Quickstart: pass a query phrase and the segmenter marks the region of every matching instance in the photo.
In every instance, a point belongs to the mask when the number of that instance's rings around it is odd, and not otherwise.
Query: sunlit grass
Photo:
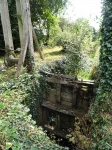
[[[44,58],[44,60],[42,60],[37,52],[36,51],[34,55],[35,59],[36,67],[38,70],[38,67],[41,67],[39,66],[44,65],[48,63],[51,63],[62,58],[64,54],[62,51],[62,47],[55,47],[53,48],[44,48],[42,52],[43,52]],[[0,85],[5,84],[6,81],[13,80],[15,78],[15,74],[17,69],[16,67],[9,67],[4,69],[6,70],[4,71],[2,71],[1,67],[0,70]],[[4,61],[3,62],[3,57],[1,57],[0,60],[0,67],[3,65]],[[22,71],[23,74],[25,72],[23,71]],[[22,69],[24,70],[24,68]]]
[[[52,48],[44,48],[42,52],[44,57],[44,60],[42,60],[37,52],[35,54],[36,67],[38,68],[40,66],[46,64],[51,63],[62,58],[64,56],[64,52],[62,51],[62,47],[56,47]]]
[[[51,64],[55,62],[57,60],[58,60],[62,59],[65,55],[66,54],[62,51],[62,47],[55,47],[53,48],[44,48],[42,52],[44,57],[44,60],[41,59],[38,52],[36,52],[34,53],[36,70],[40,67],[47,64]],[[0,70],[0,85],[9,80],[13,80],[15,78],[15,74],[17,69],[14,67],[10,67],[5,69],[7,70],[5,71]],[[78,78],[83,79],[89,79],[90,77],[90,72],[80,71],[78,75]],[[3,58],[0,58],[0,67],[3,63]],[[22,73],[26,72],[24,70],[26,68],[23,68],[23,69]]]
[[[84,71],[80,71],[78,74],[78,78],[84,80],[89,80],[90,78],[90,72]]]
[[[57,46],[53,48],[47,48],[47,47],[43,49],[44,53],[44,54],[49,53],[49,54],[53,52],[60,52],[62,49],[61,45],[60,47]]]
[[[6,71],[4,71],[0,70],[0,85],[5,84],[6,81],[13,80],[15,77],[15,71],[16,73],[15,68],[11,68],[13,67],[9,68],[6,68]]]
[[[63,56],[62,47],[56,47],[52,48],[44,48],[42,52],[44,57],[44,59],[50,58],[49,59],[51,58],[52,60],[53,58],[57,59]],[[38,59],[40,59],[39,55],[36,51],[35,56],[36,61]]]

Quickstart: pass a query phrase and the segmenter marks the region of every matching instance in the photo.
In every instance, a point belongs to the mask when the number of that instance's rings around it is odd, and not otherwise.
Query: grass
[[[44,48],[42,54],[43,52],[44,60],[54,60],[54,61],[61,58],[63,56],[62,47],[55,47],[53,48]],[[39,56],[39,54],[37,53],[35,53],[35,60],[36,58],[40,59]]]
[[[59,60],[65,56],[65,52],[62,51],[62,47],[53,47],[55,48],[48,47],[50,48],[46,47],[45,47],[42,52],[44,57],[44,60],[41,59],[38,52],[35,52],[34,54],[35,64],[36,68],[40,68],[39,67],[44,65],[47,64],[51,64],[57,60]],[[0,84],[9,80],[13,80],[15,76],[16,71],[16,67],[8,67],[10,68],[6,68],[6,72],[2,72],[0,68]],[[85,79],[89,79],[90,75],[90,73],[88,72],[80,71],[78,75],[78,78]],[[0,58],[0,67],[3,63],[3,58],[4,57]],[[24,70],[24,67],[22,72],[26,72]]]
[[[43,49],[44,60],[42,60],[37,52],[36,51],[34,55],[35,59],[36,67],[38,67],[47,63],[50,63],[56,61],[54,60],[58,60],[61,59],[64,55],[64,53],[62,51],[62,47],[55,47],[53,48],[47,48]],[[13,80],[15,78],[16,68],[17,67],[12,67],[6,68],[5,67],[6,71],[2,71],[1,66],[2,66],[4,62],[3,61],[3,57],[1,57],[0,60],[0,85],[1,85],[5,82],[9,80]]]
[[[88,80],[90,79],[90,72],[82,71],[81,70],[78,74],[78,77],[79,79]]]
[[[35,57],[36,66],[37,68],[45,64],[47,64],[55,62],[57,60],[62,59],[60,58],[64,57],[64,52],[62,51],[62,47],[56,47],[52,48],[44,48],[42,52],[44,57],[44,60],[42,60],[37,52],[36,52],[34,57]]]

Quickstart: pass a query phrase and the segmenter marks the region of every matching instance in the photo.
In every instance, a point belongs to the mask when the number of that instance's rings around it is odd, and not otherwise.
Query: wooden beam
[[[61,84],[59,83],[57,83],[56,88],[56,99],[57,103],[61,104],[59,103],[61,103],[60,99],[61,89]]]
[[[32,30],[32,25],[31,20],[30,9],[29,0],[23,0],[25,1],[21,0],[20,1],[22,14],[23,24],[23,29],[24,33],[22,34],[26,34],[28,30],[29,41],[28,44],[28,48],[30,52],[31,57],[33,57],[34,53],[33,41]]]
[[[27,67],[27,71],[33,71],[34,69],[34,50],[33,43],[32,28],[31,18],[30,11],[30,7],[29,0],[23,0],[25,1],[21,0],[20,1],[21,9],[22,13],[23,25],[23,32],[24,30],[23,35],[24,37],[25,35],[28,31],[28,39],[29,37],[28,44],[28,53],[26,54],[27,56],[27,60],[28,64]]]
[[[11,50],[14,49],[13,41],[12,37],[11,28],[9,14],[8,5],[7,0],[0,0],[1,5],[0,3],[1,7],[1,19],[3,31],[5,44],[5,48],[6,50],[11,49]],[[11,52],[9,53],[14,53],[12,52]]]
[[[15,58],[14,56],[10,55],[9,58],[8,58],[10,63],[14,64],[18,64],[19,58]]]
[[[23,39],[24,41],[23,36],[24,38],[23,33],[23,24],[22,11],[21,7],[20,0],[16,0],[16,7],[17,13],[18,23],[19,29],[20,43],[22,48]]]
[[[28,38],[29,40],[28,32],[25,36],[23,44],[21,50],[20,58],[18,64],[17,68],[16,77],[18,77],[19,76],[23,66],[26,54],[28,45]]]
[[[32,27],[33,39],[36,46],[36,47],[41,59],[43,60],[44,58],[39,46],[38,40],[34,29],[32,25]]]

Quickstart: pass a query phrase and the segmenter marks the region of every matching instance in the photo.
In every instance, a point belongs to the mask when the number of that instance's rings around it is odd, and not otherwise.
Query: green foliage
[[[54,26],[56,22],[56,16],[66,5],[68,0],[62,0],[64,1],[60,0],[56,1],[57,0],[44,0],[42,1],[38,0],[32,1],[34,0],[30,0],[31,10],[31,14],[32,22],[35,27],[36,32],[40,43],[44,43],[48,44],[49,36],[49,32],[50,28]]]
[[[50,35],[53,39],[58,36],[57,43],[59,45],[63,46],[64,49],[66,49],[67,45],[69,48],[69,43],[73,43],[75,47],[75,49],[80,50],[81,50],[85,51],[89,53],[91,51],[90,48],[91,48],[93,43],[92,42],[94,36],[93,29],[94,28],[89,25],[89,21],[87,19],[81,18],[78,19],[74,22],[70,22],[72,21],[62,18],[60,18],[58,22],[58,24],[56,24],[56,29],[53,29],[51,31],[51,35]],[[54,32],[53,32],[54,30],[56,31]],[[61,28],[61,32],[60,30]],[[56,30],[57,29],[57,32]]]
[[[66,74],[65,70],[66,64],[66,58],[65,58],[52,62],[52,64],[50,63],[45,64],[47,65],[41,65],[43,66],[39,67],[40,73],[41,71],[41,70],[52,73],[61,74]]]
[[[25,103],[30,109],[30,113],[32,114],[33,118],[33,119],[37,120],[39,116],[38,117],[39,113],[39,109],[42,98],[42,92],[44,87],[45,89],[46,84],[45,83],[44,78],[41,78],[43,77],[36,75],[38,76],[32,75],[25,73],[24,75],[20,75],[17,80],[17,83],[16,81],[8,82],[5,87],[4,87],[0,90],[1,92],[5,92],[7,89],[11,89],[15,91],[16,93],[19,90],[21,90],[24,96],[22,97],[23,101],[23,103]]]
[[[91,133],[90,135],[91,131],[90,120],[88,119],[90,119],[88,115],[87,114],[82,117],[84,118],[75,118],[74,128],[73,132],[72,130],[68,136],[67,134],[67,137],[71,143],[72,142],[74,144],[75,144],[82,149],[87,150],[88,150],[92,149],[93,145],[91,137]]]
[[[103,19],[101,32],[102,36],[100,54],[100,60],[98,72],[98,78],[97,83],[96,96],[95,101],[92,108],[90,112],[92,119],[93,126],[92,131],[92,135],[94,146],[93,150],[97,150],[95,149],[102,150],[108,150],[112,149],[112,140],[111,142],[112,137],[112,133],[111,129],[112,123],[111,117],[112,113],[112,73],[112,61],[111,57],[112,49],[112,44],[111,40],[112,32],[112,26],[111,28],[112,22],[112,14],[111,16],[112,9],[112,5],[111,0],[103,0]]]
[[[66,73],[72,76],[78,76],[76,75],[80,72],[78,71],[81,70],[81,66],[82,68],[81,63],[81,59],[82,55],[81,52],[76,49],[75,51],[73,44],[72,46],[70,45],[69,44],[70,51],[68,51],[67,60],[66,66],[65,69]]]
[[[31,113],[33,111],[34,118],[37,120],[36,116],[34,114],[34,109],[31,112],[31,107],[32,106],[38,109],[35,112],[36,114],[37,112],[39,107],[38,107],[42,99],[41,98],[42,85],[42,81],[41,76],[37,74],[37,76],[32,75],[28,74],[23,74],[25,75],[22,75],[18,78],[12,81],[5,83],[5,85],[1,86],[0,93],[0,143],[4,148],[5,149],[9,148],[11,146],[13,150],[18,150],[22,149],[27,150],[27,149],[32,150],[37,150],[35,149],[42,150],[46,149],[53,150],[51,149],[67,150],[67,148],[64,148],[50,141],[46,134],[41,127],[37,127],[35,124],[35,121],[32,120],[32,115],[30,115],[30,111]],[[29,104],[31,104],[29,109],[24,105],[23,104],[23,100]]]
[[[72,51],[70,51],[66,52],[66,53],[62,51],[65,56],[63,57],[59,60],[53,61],[52,63],[48,63],[43,65],[39,67],[39,70],[41,70],[49,72],[58,74],[62,74],[71,76],[80,78],[85,79],[89,79],[90,77],[90,70],[93,63],[93,60],[88,57],[88,55],[84,55],[84,53],[74,51],[73,49]]]
[[[50,31],[50,40],[51,38],[49,45],[50,43],[52,47],[53,43],[55,46],[55,44],[63,47],[63,51],[67,52],[66,53],[66,66],[64,67],[65,69],[66,74],[73,75],[71,76],[76,76],[80,73],[78,72],[84,72],[88,73],[91,72],[91,68],[93,64],[93,59],[96,51],[99,47],[99,44],[98,39],[95,34],[94,32],[96,32],[97,33],[94,28],[89,25],[89,21],[87,19],[81,18],[77,19],[76,22],[70,22],[70,20],[67,20],[63,18],[59,18],[61,19],[58,22],[58,24],[56,24],[55,29],[53,27]],[[94,39],[95,38],[97,39]]]
[[[32,24],[34,25],[38,38],[39,42],[46,43],[49,38],[49,31],[52,25],[53,27],[55,23],[55,21],[56,15],[66,6],[67,0],[60,0],[56,1],[52,0],[30,0],[31,14]],[[14,45],[15,49],[19,47],[20,47],[19,32],[18,28],[18,24],[17,17],[15,0],[8,0],[9,10],[11,25],[13,39],[14,41]],[[0,48],[2,48],[6,45],[4,45],[3,31],[2,32],[1,17],[0,19]]]
[[[112,23],[111,19],[112,19],[111,11],[112,9],[112,5],[110,1],[108,0],[106,1],[104,1],[103,16],[104,14],[102,25],[102,30],[101,28],[102,34],[101,48],[100,53],[100,73],[103,80],[100,80],[103,85],[104,89],[109,90],[110,90],[111,93],[111,91],[110,86],[111,88],[112,82],[111,84],[112,74],[112,69],[111,65],[112,59],[111,55],[112,47],[111,39],[112,35],[112,26],[111,28]],[[109,18],[107,17],[108,15],[109,17]]]
[[[84,72],[84,70],[80,70],[78,74],[78,78],[83,80],[87,80],[92,78],[91,77],[90,71],[85,70]]]
[[[94,147],[93,149],[95,150],[97,149],[106,150],[111,149],[111,141],[112,137],[111,126],[111,122],[112,124],[111,119],[112,105],[111,103],[112,99],[112,95],[111,95],[107,92],[103,91],[103,88],[102,90],[100,86],[97,91],[97,95],[95,99],[95,101],[91,110],[90,111],[91,116],[92,120],[92,136]]]

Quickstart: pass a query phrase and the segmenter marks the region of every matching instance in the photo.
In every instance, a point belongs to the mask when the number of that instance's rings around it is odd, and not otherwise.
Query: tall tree
[[[18,27],[17,18],[16,11],[16,7],[15,0],[7,0],[8,2],[9,8],[9,12],[11,25],[13,40],[15,49],[20,46],[19,34]],[[1,22],[1,16],[0,19],[0,48],[4,48],[5,47],[3,34]],[[0,51],[0,52],[4,54],[5,51]]]
[[[51,26],[53,26],[55,23],[55,18],[58,13],[66,6],[68,0],[30,0],[31,8],[31,12],[33,25],[37,28],[35,28],[38,35],[39,41],[43,41],[47,43],[48,43],[49,37],[49,33]]]
[[[35,30],[36,29],[39,41],[43,41],[49,38],[49,30],[51,26],[55,24],[55,18],[56,14],[64,8],[68,0],[30,0],[31,10],[31,15],[33,26],[35,26]],[[12,32],[14,43],[15,49],[20,46],[19,35],[17,19],[16,11],[16,7],[15,0],[8,0],[10,15],[11,24]],[[4,47],[3,32],[2,33],[1,19],[0,21],[0,47]]]

